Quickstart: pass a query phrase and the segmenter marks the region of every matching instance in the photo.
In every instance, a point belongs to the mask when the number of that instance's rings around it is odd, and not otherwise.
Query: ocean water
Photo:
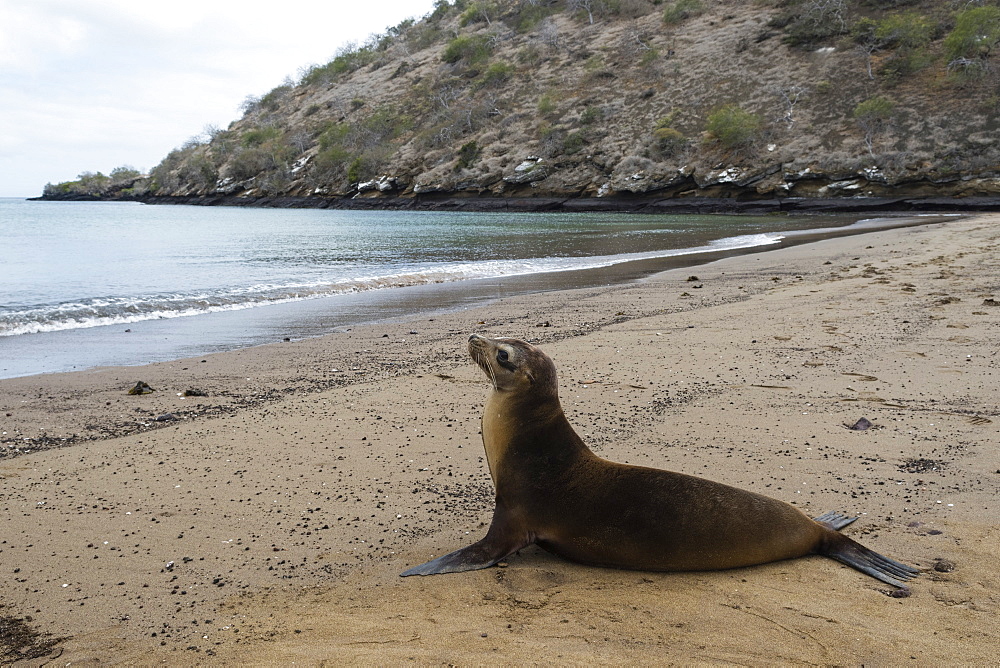
[[[0,201],[0,378],[113,364],[139,364],[278,340],[283,335],[312,336],[345,326],[439,308],[453,308],[504,294],[572,285],[589,270],[665,258],[774,245],[789,235],[821,227],[849,225],[850,219],[779,216],[720,216],[551,213],[392,212],[141,205],[133,203]],[[135,335],[127,342],[117,335],[127,330]]]

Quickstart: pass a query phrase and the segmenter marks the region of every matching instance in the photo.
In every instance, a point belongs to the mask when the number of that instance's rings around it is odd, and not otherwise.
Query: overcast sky
[[[0,196],[39,196],[45,184],[73,180],[83,171],[105,172],[123,164],[149,170],[170,151],[211,124],[223,128],[240,116],[239,105],[247,96],[264,94],[306,65],[328,63],[337,48],[351,41],[363,42],[370,33],[382,31],[408,17],[427,14],[434,0],[289,0],[256,4],[241,0],[172,0],[166,3],[131,0],[0,0]]]

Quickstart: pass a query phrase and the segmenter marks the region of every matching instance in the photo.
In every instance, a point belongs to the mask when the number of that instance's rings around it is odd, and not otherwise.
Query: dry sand
[[[635,284],[521,297],[453,314],[175,362],[0,381],[0,607],[0,664],[26,653],[45,654],[29,663],[92,664],[576,663],[643,664],[996,664],[1000,573],[1000,452],[1000,215],[836,239],[667,272]],[[679,573],[628,572],[575,565],[531,547],[498,569],[402,580],[399,571],[480,538],[492,514],[492,491],[477,428],[487,385],[463,351],[470,331],[531,339],[555,358],[566,415],[595,451],[609,459],[687,472],[772,495],[815,515],[832,509],[861,516],[846,532],[875,550],[925,569],[905,597],[892,597],[888,586],[828,559],[814,557],[725,572]],[[157,390],[142,397],[125,393],[139,379]],[[875,424],[865,432],[845,428],[863,416]],[[178,397],[191,388],[208,396]]]

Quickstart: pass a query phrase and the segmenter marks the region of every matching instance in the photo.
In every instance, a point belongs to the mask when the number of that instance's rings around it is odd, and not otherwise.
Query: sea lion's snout
[[[489,348],[490,340],[477,334],[470,334],[468,341],[468,350],[471,356],[475,359],[477,355],[485,351]]]

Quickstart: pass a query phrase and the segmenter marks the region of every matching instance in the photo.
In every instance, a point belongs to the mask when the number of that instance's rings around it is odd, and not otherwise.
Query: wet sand
[[[0,570],[0,664],[31,653],[72,664],[510,663],[979,664],[996,662],[995,621],[1000,605],[1000,532],[995,500],[1000,489],[1000,216],[989,214],[953,222],[871,233],[721,260],[623,285],[511,297],[481,308],[191,359],[0,381]],[[487,384],[463,351],[469,332],[529,338],[557,361],[564,410],[590,447],[606,458],[700,475],[786,500],[815,515],[831,509],[861,516],[846,532],[875,550],[924,569],[905,597],[890,596],[891,588],[829,559],[814,557],[725,572],[671,573],[626,572],[575,565],[529,547],[497,569],[428,578],[398,578],[399,571],[480,538],[492,514],[492,491],[478,430]],[[140,379],[157,391],[139,397],[125,394]],[[863,416],[875,425],[864,432],[846,429]]]

